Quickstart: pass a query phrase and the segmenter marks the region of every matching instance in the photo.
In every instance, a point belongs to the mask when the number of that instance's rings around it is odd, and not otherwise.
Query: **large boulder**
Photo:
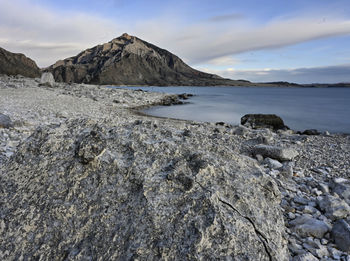
[[[163,128],[155,129],[143,121],[139,124],[127,123],[108,126],[88,120],[73,120],[52,129],[44,127],[38,129],[24,142],[20,145],[17,152],[2,168],[7,175],[0,175],[0,206],[1,260],[30,259],[57,260],[93,260],[98,258],[104,260],[288,260],[283,217],[279,206],[281,195],[274,181],[260,170],[254,160],[236,153],[231,149],[219,146],[216,139],[204,133],[183,137],[179,131],[172,132]]]
[[[41,75],[40,84],[43,85],[50,87],[54,87],[53,86],[55,82],[55,80],[52,74],[53,73],[47,72],[45,72]]]
[[[0,74],[13,75],[21,75],[27,77],[35,78],[36,77],[40,77],[40,69],[39,69],[34,61],[27,57],[23,54],[20,54],[12,53],[2,48],[0,48]]]
[[[241,125],[255,129],[264,128],[268,128],[276,130],[281,129],[288,129],[288,127],[284,125],[284,123],[282,119],[278,116],[274,114],[245,114],[241,119]]]

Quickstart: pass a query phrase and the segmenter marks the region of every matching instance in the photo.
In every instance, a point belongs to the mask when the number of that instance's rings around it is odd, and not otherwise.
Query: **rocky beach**
[[[137,112],[142,108],[157,105],[169,105],[181,102],[179,96],[135,90],[115,89],[95,85],[56,83],[51,78],[33,79],[17,76],[0,76],[0,83],[0,260],[305,260],[349,260],[350,246],[350,160],[350,136],[342,134],[303,135],[287,129],[252,128],[248,127],[151,117]]]

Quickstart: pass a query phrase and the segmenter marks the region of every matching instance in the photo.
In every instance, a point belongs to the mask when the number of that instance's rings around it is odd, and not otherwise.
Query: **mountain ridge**
[[[13,53],[4,49],[0,47],[0,74],[13,75],[20,75],[31,78],[40,77],[40,70],[39,68],[34,61],[23,54],[19,53]]]
[[[189,86],[198,85],[202,86],[229,85],[249,85],[251,82],[243,81],[237,81],[223,78],[217,75],[207,73],[194,69],[185,63],[177,56],[168,51],[136,37],[126,33],[104,44],[98,45],[80,52],[78,55],[58,61],[44,70],[53,73],[56,81],[65,82],[100,84],[131,85],[182,85]]]

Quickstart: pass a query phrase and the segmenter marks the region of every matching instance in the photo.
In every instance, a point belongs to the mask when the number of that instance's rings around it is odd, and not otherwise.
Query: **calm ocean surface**
[[[216,122],[223,121],[234,125],[238,125],[242,116],[249,113],[263,113],[276,114],[282,117],[286,125],[295,130],[316,129],[323,131],[350,133],[350,88],[295,88],[273,87],[166,87],[126,87],[129,89],[141,89],[151,91],[180,94],[181,93],[190,93],[196,95],[188,100],[189,104],[172,106],[164,106],[154,107],[143,112],[156,116],[167,117],[200,121]]]

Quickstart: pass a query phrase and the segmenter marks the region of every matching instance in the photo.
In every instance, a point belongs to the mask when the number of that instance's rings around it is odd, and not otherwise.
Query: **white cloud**
[[[109,20],[98,17],[94,17],[81,13],[71,13],[57,12],[34,5],[25,0],[0,0],[0,46],[12,52],[22,52],[37,62],[39,66],[46,66],[51,64],[60,59],[77,54],[85,49],[110,40],[115,37],[118,31],[118,26]]]
[[[342,35],[350,35],[350,20],[342,19],[329,19],[324,23],[319,23],[317,18],[307,17],[299,17],[287,20],[276,20],[266,24],[258,25],[246,25],[231,23],[231,26],[224,26],[220,29],[215,25],[206,23],[198,24],[184,28],[178,27],[168,31],[161,28],[169,26],[166,22],[160,23],[159,34],[152,34],[149,38],[169,48],[181,57],[185,57],[193,64],[200,64],[217,58],[250,51],[268,49],[278,48],[315,39],[325,38]],[[148,31],[141,27],[140,33],[146,36]],[[182,39],[174,39],[174,35],[183,35]]]

